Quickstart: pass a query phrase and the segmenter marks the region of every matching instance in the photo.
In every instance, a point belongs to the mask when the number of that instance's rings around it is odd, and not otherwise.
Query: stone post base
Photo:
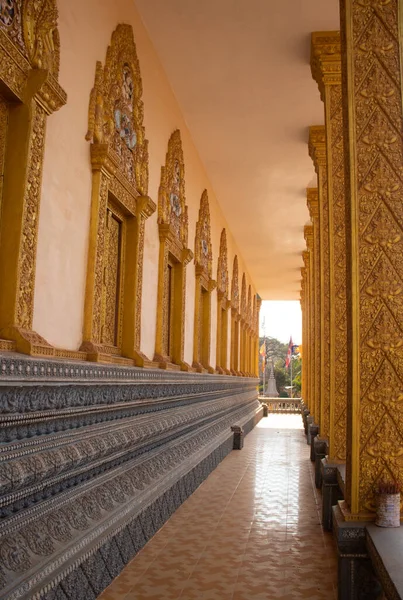
[[[242,427],[238,426],[232,426],[231,429],[234,433],[234,438],[233,449],[236,450],[240,450],[243,448],[244,444],[244,432]]]
[[[307,443],[310,447],[311,443],[310,430],[310,426],[313,425],[314,421],[312,414],[307,417],[307,433],[306,431],[307,439]]]
[[[333,533],[336,541],[338,553],[338,600],[378,600],[381,598],[382,588],[374,573],[371,563],[366,551],[365,522],[346,522],[338,505],[333,507]]]
[[[304,427],[305,434],[307,435],[308,431],[308,424],[307,419],[310,414],[310,413],[309,409],[305,408],[303,408],[302,412],[302,416]]]
[[[315,467],[315,484],[317,489],[322,489],[322,480],[321,463],[322,459],[324,459],[328,452],[328,440],[321,438],[316,437],[314,440],[314,445]]]
[[[310,449],[311,447],[310,455],[310,460],[315,463],[315,439],[318,434],[319,436],[319,429],[318,425],[314,424],[311,424],[309,429],[310,431]]]
[[[332,509],[343,497],[338,484],[337,471],[337,464],[329,463],[325,457],[320,462],[322,485],[322,525],[324,530],[328,531],[332,531]]]

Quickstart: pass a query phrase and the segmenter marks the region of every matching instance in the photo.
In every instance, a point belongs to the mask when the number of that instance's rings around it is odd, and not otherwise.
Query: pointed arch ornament
[[[9,0],[0,13],[0,213],[0,350],[16,350],[27,354],[53,356],[56,350],[33,330],[33,319],[37,242],[41,188],[47,117],[59,109],[66,103],[67,95],[58,83],[60,55],[60,43],[57,25],[58,13],[55,0]]]
[[[240,306],[239,283],[239,271],[237,254],[235,255],[233,263],[231,293],[231,347],[230,368],[232,375],[239,375],[239,357],[240,335]]]
[[[196,224],[195,247],[195,306],[194,329],[194,337],[193,368],[200,372],[207,371],[213,374],[214,370],[210,365],[211,321],[211,292],[216,288],[216,281],[212,279],[212,255],[211,232],[210,216],[208,195],[207,190],[204,190],[201,197],[198,219]]]
[[[180,132],[177,128],[172,134],[169,140],[165,164],[161,170],[161,181],[159,190],[158,221],[160,243],[158,281],[157,318],[156,343],[154,361],[158,363],[160,368],[189,370],[189,365],[184,360],[185,302],[186,278],[186,267],[193,257],[193,253],[188,247],[188,213],[185,194],[185,169]]]
[[[226,231],[224,227],[221,233],[220,242],[220,249],[218,261],[217,276],[217,328],[216,369],[219,374],[230,374],[227,363],[228,333],[228,322],[229,310],[231,306],[231,302],[229,298],[228,256]]]
[[[80,350],[86,351],[89,360],[104,362],[118,362],[146,366],[151,362],[140,352],[141,306],[145,221],[156,211],[156,205],[148,195],[148,145],[143,124],[142,82],[132,27],[121,23],[113,32],[110,45],[107,50],[105,65],[100,62],[96,64],[95,83],[90,96],[87,140],[91,143],[90,150],[92,169],[92,201],[84,319],[83,343]]]

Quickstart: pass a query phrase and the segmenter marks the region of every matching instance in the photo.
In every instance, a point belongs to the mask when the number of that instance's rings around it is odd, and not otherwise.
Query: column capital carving
[[[308,265],[309,263],[309,252],[313,250],[314,236],[313,225],[305,225],[304,230],[304,236],[307,246],[307,251],[303,251],[304,262],[305,260],[305,255],[308,255]]]
[[[325,85],[341,85],[341,56],[340,35],[340,31],[329,31],[327,32],[313,32],[311,35],[311,56],[310,60],[312,76],[318,85],[322,100],[324,100]]]
[[[309,129],[309,140],[308,144],[309,154],[314,164],[315,170],[318,173],[320,167],[326,167],[327,162],[326,149],[326,133],[325,126],[319,125],[321,126],[311,126]]]
[[[306,193],[307,191],[307,204],[311,220],[313,221],[314,219],[319,217],[319,197],[318,188],[307,188]]]

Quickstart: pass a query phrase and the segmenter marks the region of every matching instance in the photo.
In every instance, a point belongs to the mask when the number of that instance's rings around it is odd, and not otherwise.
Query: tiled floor
[[[272,415],[263,420],[247,437],[243,451],[233,451],[181,507],[101,596],[101,600],[220,600],[321,599],[332,600],[336,598],[336,553],[331,535],[322,532],[319,515],[320,503],[313,481],[313,471],[302,427],[301,418],[297,415]]]

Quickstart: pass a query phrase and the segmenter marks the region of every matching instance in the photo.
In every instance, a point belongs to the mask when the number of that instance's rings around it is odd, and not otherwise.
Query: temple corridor
[[[313,480],[314,475],[300,415],[270,415],[261,421],[246,438],[242,451],[232,451],[157,533],[99,598],[103,600],[167,600],[179,598],[183,600],[267,600],[277,598],[297,600],[303,598],[313,600],[337,598],[337,558],[332,534],[322,531],[320,520],[320,499]]]

